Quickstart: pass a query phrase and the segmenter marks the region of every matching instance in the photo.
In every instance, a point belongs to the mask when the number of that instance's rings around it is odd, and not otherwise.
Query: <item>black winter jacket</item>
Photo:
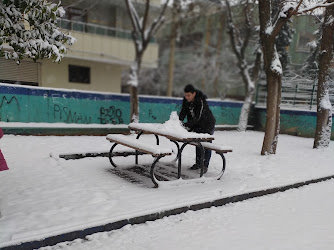
[[[196,94],[194,99],[192,102],[188,102],[184,97],[181,111],[178,118],[182,121],[187,117],[187,121],[184,125],[192,131],[203,133],[211,133],[214,128],[216,121],[210,109],[206,100],[207,97],[200,91],[196,90]]]

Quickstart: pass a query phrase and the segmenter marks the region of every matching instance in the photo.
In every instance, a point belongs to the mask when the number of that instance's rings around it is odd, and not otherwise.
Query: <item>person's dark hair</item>
[[[184,89],[184,92],[187,93],[192,93],[196,92],[195,88],[190,84],[188,85],[186,85]]]

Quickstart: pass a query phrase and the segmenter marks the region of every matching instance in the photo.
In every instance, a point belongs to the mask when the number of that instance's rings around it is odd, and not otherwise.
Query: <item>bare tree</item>
[[[275,41],[278,34],[281,30],[283,26],[293,15],[297,15],[309,12],[320,7],[325,7],[330,5],[329,0],[322,0],[322,1],[305,8],[303,6],[304,0],[282,2],[282,8],[274,18],[271,15],[272,8],[270,0],[259,0],[260,39],[262,48],[264,64],[264,68],[267,78],[267,111],[265,133],[261,154],[263,155],[270,154],[275,154],[278,140],[278,136],[280,128],[280,107],[281,99],[282,77],[282,68],[276,48]]]
[[[173,88],[174,65],[174,59],[176,43],[177,35],[181,22],[181,17],[180,13],[182,12],[182,4],[181,0],[175,0],[173,1],[172,10],[172,20],[171,24],[170,41],[169,61],[168,70],[168,79],[167,92],[167,96],[172,96]]]
[[[244,101],[239,118],[238,129],[240,131],[246,131],[248,122],[248,119],[255,89],[255,83],[258,77],[261,65],[261,60],[262,54],[260,50],[257,49],[255,63],[251,66],[247,61],[246,54],[246,49],[249,43],[249,41],[252,35],[252,16],[254,4],[255,1],[251,4],[249,0],[241,1],[240,4],[244,6],[243,13],[245,16],[245,28],[243,33],[243,37],[241,37],[241,33],[238,27],[235,25],[229,0],[225,0],[227,8],[228,16],[228,32],[230,36],[231,43],[232,49],[237,59],[237,65],[238,67],[245,86],[245,96]]]
[[[329,95],[329,73],[330,63],[333,58],[333,48],[334,26],[334,5],[331,5],[326,8],[324,20],[322,26],[322,36],[320,44],[319,68],[318,75],[317,103],[317,121],[315,137],[313,148],[327,147],[329,146],[331,133],[332,121],[332,106],[330,102]],[[334,3],[334,0],[329,0],[328,3]]]
[[[133,29],[132,33],[132,37],[134,42],[135,50],[135,58],[130,68],[130,75],[128,83],[130,90],[130,101],[131,105],[130,110],[130,118],[131,122],[139,122],[139,111],[138,88],[138,76],[140,71],[142,60],[143,55],[149,43],[153,36],[157,31],[160,27],[164,20],[164,13],[170,0],[168,0],[164,3],[158,16],[149,26],[148,22],[149,20],[150,6],[150,0],[143,1],[145,4],[143,15],[144,16],[140,17],[137,10],[134,5],[133,0],[125,0],[126,5]]]
[[[190,26],[192,27],[200,21],[200,17],[206,15],[209,4],[206,0],[190,0],[192,1],[184,0],[173,0],[172,11],[172,17],[170,25],[169,49],[168,78],[167,92],[167,96],[172,96],[173,92],[173,88],[175,65],[175,51],[177,46],[177,42],[180,40],[181,34],[181,30],[186,28],[182,26],[185,22],[189,22],[189,18],[191,18],[192,25]],[[203,77],[203,81],[205,80]]]

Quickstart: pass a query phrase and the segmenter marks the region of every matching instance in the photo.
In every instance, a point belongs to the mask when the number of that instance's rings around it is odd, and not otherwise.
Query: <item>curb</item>
[[[153,221],[167,216],[180,214],[189,211],[195,211],[207,208],[213,207],[223,206],[230,203],[240,202],[249,199],[285,191],[320,182],[334,179],[334,175],[320,178],[279,187],[263,190],[227,197],[209,202],[207,202],[185,206],[169,210],[131,218],[103,225],[58,235],[45,238],[45,239],[22,243],[19,245],[14,245],[0,248],[0,250],[30,250],[43,247],[55,245],[62,242],[68,241],[72,241],[79,238],[83,239],[87,236],[96,233],[110,231],[119,229],[127,225],[131,224],[131,225],[144,223],[148,221]]]

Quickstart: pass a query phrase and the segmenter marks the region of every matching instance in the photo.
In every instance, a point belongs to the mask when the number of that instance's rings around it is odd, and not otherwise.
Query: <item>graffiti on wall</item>
[[[99,112],[99,116],[98,120],[99,120],[101,124],[123,124],[124,122],[122,115],[122,111],[114,106],[111,106],[107,108],[103,107],[101,107]]]
[[[157,118],[153,113],[152,109],[149,109],[149,116],[151,119],[156,120]]]
[[[0,95],[0,120],[12,122],[58,122],[84,124],[100,123],[101,124],[121,124],[128,123],[130,115],[129,104],[128,98],[123,95],[90,94],[74,91],[62,91],[39,88],[38,90],[34,89],[0,85],[0,89],[4,89],[3,93],[11,93]],[[150,98],[144,97],[140,104],[140,121],[145,122],[162,123],[169,119],[170,113],[174,111],[180,112],[182,105],[181,100],[172,98],[168,101],[164,97],[162,102],[159,98]],[[228,106],[214,103],[211,108],[217,119],[217,124],[225,123],[229,124],[233,124],[237,121],[236,117],[240,111],[240,107]]]
[[[1,98],[0,105],[0,121],[4,121],[9,122],[9,118],[7,113],[3,113],[4,107],[6,107],[11,104],[16,104],[17,111],[20,112],[20,105],[18,100],[15,95],[9,98],[9,97],[7,98],[6,96],[2,96]]]
[[[80,112],[72,111],[74,110],[64,105],[61,106],[57,104],[54,104],[53,112],[55,121],[56,120],[59,120],[66,123],[81,123],[88,124],[92,123],[92,119],[91,116],[86,115],[82,115]]]

